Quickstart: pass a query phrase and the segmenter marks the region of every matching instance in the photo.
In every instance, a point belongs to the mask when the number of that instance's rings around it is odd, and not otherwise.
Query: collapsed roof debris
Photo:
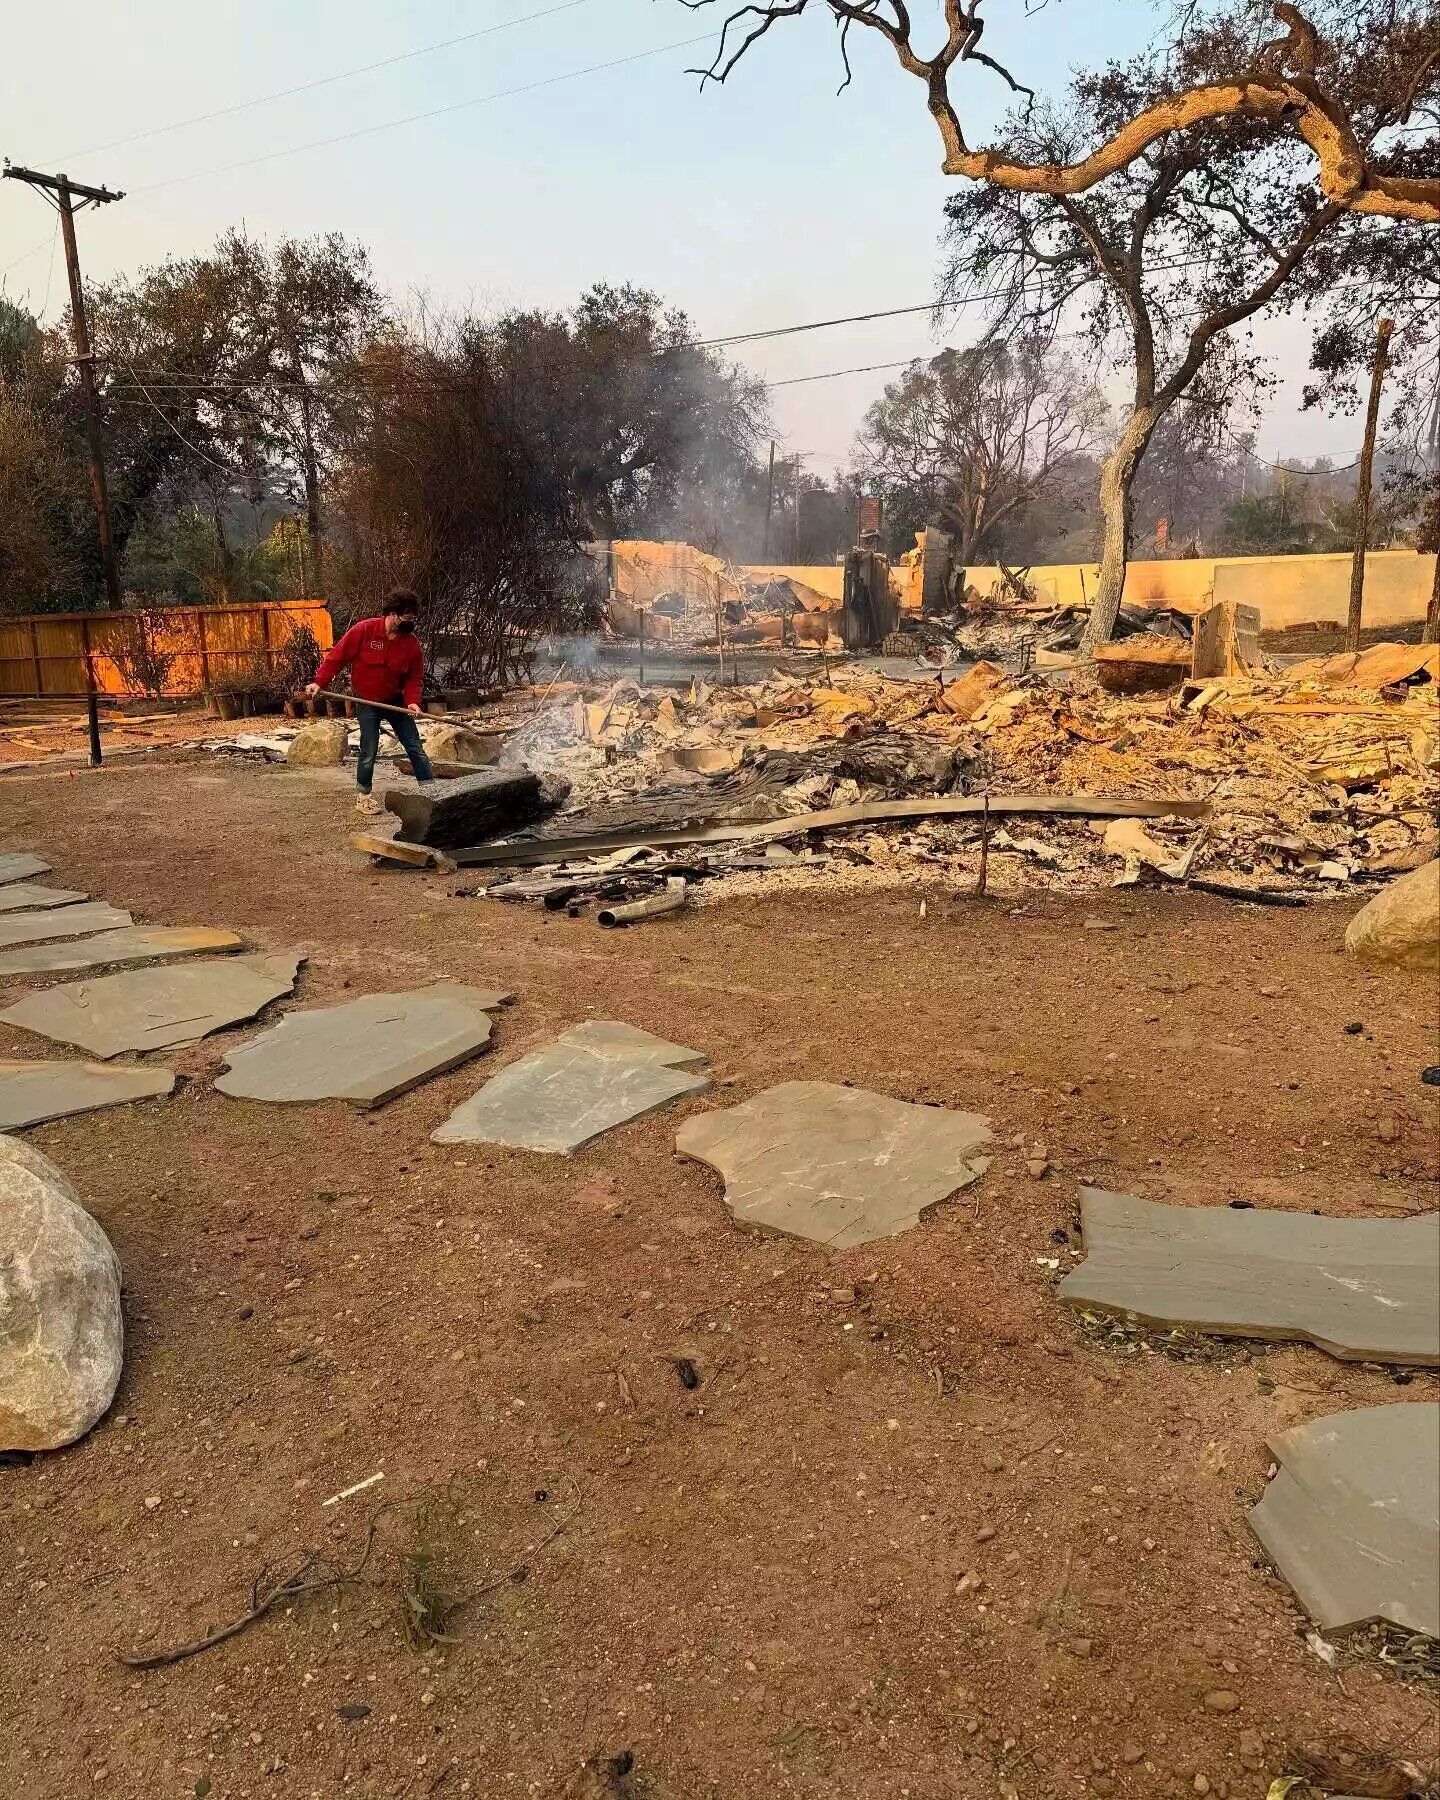
[[[978,883],[984,838],[989,886],[1002,893],[1040,886],[1080,891],[1139,882],[1190,885],[1236,897],[1297,902],[1417,867],[1435,853],[1440,776],[1438,652],[1383,645],[1337,683],[1332,665],[1185,682],[1174,693],[1126,695],[1061,686],[1036,669],[1017,677],[986,661],[948,678],[893,679],[857,663],[785,673],[749,687],[693,682],[688,692],[644,689],[629,681],[553,696],[501,756],[571,783],[569,799],[550,820],[520,835],[454,854],[459,865],[544,864],[546,879],[495,875],[497,896],[570,908],[660,892],[669,878],[709,879],[710,898],[766,885],[946,883],[968,891]],[[996,823],[1016,795],[1035,819]],[[1155,812],[1143,829],[1104,822]]]

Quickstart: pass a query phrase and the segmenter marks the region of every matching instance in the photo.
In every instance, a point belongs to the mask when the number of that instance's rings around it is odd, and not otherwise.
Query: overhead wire
[[[242,170],[298,154],[334,146],[511,97],[527,94],[589,75],[613,69],[713,40],[713,34],[708,32],[605,61],[392,120],[388,120],[323,139],[268,152],[227,164],[136,187],[130,191],[139,194],[152,193],[214,176]]]
[[[76,158],[151,140],[162,135],[219,119],[385,69],[577,8],[589,0],[563,0],[560,4],[435,42],[370,63],[196,115],[72,152],[52,160],[62,163]]]
[[[48,308],[54,269],[55,251],[61,228],[61,221],[58,213],[52,237],[50,255],[47,271],[45,291],[39,316],[42,320]]]
[[[42,239],[8,263],[0,267],[0,276],[4,275],[24,261],[49,245],[53,245],[53,237],[48,233],[46,238]]]

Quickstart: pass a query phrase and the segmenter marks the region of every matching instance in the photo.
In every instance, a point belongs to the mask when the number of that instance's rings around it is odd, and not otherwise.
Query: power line
[[[930,302],[834,318],[796,323],[773,328],[688,341],[652,352],[655,357],[691,350],[732,347],[859,323],[980,304],[1005,297],[1009,289],[969,294],[952,301]],[[310,384],[266,376],[206,380],[186,371],[147,368],[143,372],[156,391],[200,391],[268,389],[277,391],[306,389]],[[925,357],[922,351],[899,361],[771,382],[766,385],[779,386],[906,366]],[[419,376],[410,370],[391,379],[411,385],[453,386],[459,378],[434,371]],[[1206,264],[1209,258],[1193,258],[1152,265],[1156,269],[1179,270]],[[1372,286],[1368,281],[1331,283],[1330,291]],[[1172,315],[1178,319],[1202,316],[1204,308],[1194,308]],[[1405,304],[1440,298],[1434,295],[1409,296]],[[1087,336],[1082,332],[1067,332],[1056,335],[1071,340]],[[138,380],[140,371],[129,370]]]
[[[767,386],[774,388],[833,379],[854,374],[875,372],[911,366],[921,358],[911,357],[900,361],[860,366],[811,375],[768,382]]]
[[[191,452],[232,479],[236,477],[236,471],[208,454],[189,440],[166,414],[163,409],[152,397],[131,368],[129,371],[143,397],[182,444]]]
[[[184,175],[136,189],[137,193],[151,193],[186,183],[240,170],[310,151],[334,146],[506,98],[518,96],[589,75],[620,67],[713,40],[713,32],[692,37],[520,85],[341,134]]]
[[[271,103],[384,69],[576,8],[588,0],[564,0],[561,4],[436,42],[368,64],[302,83],[248,100],[152,128],[137,134],[69,153],[53,160],[65,161],[140,142],[216,119],[227,117]]]
[[[21,262],[27,259],[53,243],[53,236],[48,233],[46,238],[41,240],[7,264],[0,268],[0,277],[7,273]]]

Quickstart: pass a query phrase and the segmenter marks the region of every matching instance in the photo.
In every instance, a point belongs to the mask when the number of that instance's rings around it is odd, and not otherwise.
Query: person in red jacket
[[[356,772],[358,790],[357,811],[377,815],[382,809],[370,793],[382,722],[388,722],[404,750],[418,781],[427,782],[435,778],[414,720],[420,715],[423,674],[423,651],[415,631],[420,602],[412,591],[397,588],[386,597],[384,614],[354,624],[325,656],[306,692],[313,697],[321,688],[327,688],[343,668],[349,668],[360,738]],[[388,706],[403,705],[409,714],[383,713],[371,702]]]

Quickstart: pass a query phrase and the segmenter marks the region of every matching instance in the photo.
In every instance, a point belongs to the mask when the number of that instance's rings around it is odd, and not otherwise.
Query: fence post
[[[272,643],[271,632],[271,608],[262,602],[261,609],[262,629],[267,667],[269,673],[273,676],[276,664],[276,653]]]
[[[30,625],[31,655],[34,671],[35,687],[37,696],[43,697],[43,675],[39,647],[37,622],[31,618]]]
[[[89,620],[88,615],[81,620],[86,687],[90,767],[100,767],[102,762],[97,693],[94,672]]]
[[[207,609],[201,606],[198,610],[199,634],[199,651],[203,690],[208,695],[211,690],[211,684],[207,632]]]

